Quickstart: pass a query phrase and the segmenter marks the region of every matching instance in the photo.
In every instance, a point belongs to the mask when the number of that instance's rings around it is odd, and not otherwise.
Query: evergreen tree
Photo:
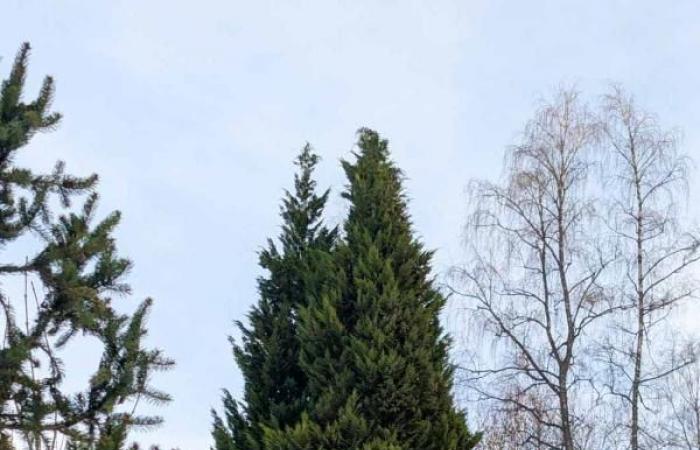
[[[269,430],[266,436],[268,449],[349,450],[467,450],[476,445],[479,436],[469,433],[462,413],[455,409],[451,395],[452,369],[448,362],[448,341],[439,324],[439,314],[446,300],[433,285],[430,274],[431,254],[413,237],[400,171],[390,160],[386,141],[373,131],[362,128],[359,133],[359,150],[354,163],[342,162],[349,184],[344,196],[350,203],[350,211],[344,227],[345,239],[335,252],[339,283],[335,289],[328,289],[303,311],[299,335],[301,346],[301,364],[308,377],[309,404],[300,423],[284,431]]]
[[[0,88],[0,249],[5,249],[20,238],[33,235],[39,238],[42,246],[36,254],[19,263],[10,263],[8,254],[0,268],[0,276],[4,281],[15,275],[25,276],[25,293],[23,301],[0,292],[0,329],[3,333],[0,346],[0,448],[11,449],[13,445],[11,435],[26,442],[28,449],[50,448],[57,437],[62,435],[75,445],[94,446],[106,424],[118,418],[125,427],[158,423],[158,417],[141,417],[119,411],[119,406],[140,398],[166,402],[170,397],[150,386],[151,371],[168,367],[173,363],[156,350],[143,349],[142,340],[146,333],[145,318],[151,306],[151,299],[145,300],[132,316],[120,314],[113,309],[111,295],[126,295],[130,289],[122,280],[132,265],[129,260],[117,255],[116,244],[112,234],[120,219],[117,211],[95,224],[97,175],[81,178],[65,174],[63,162],[59,162],[51,174],[39,174],[14,164],[15,157],[36,133],[50,130],[58,124],[61,115],[49,111],[54,91],[53,79],[45,78],[37,99],[26,104],[22,98],[30,47],[25,43],[19,51],[9,77]],[[63,387],[66,376],[60,355],[66,345],[80,335],[92,337],[102,345],[103,353],[85,391],[77,393],[66,392]],[[81,194],[88,194],[83,207],[77,210],[70,209],[71,201]],[[64,213],[55,218],[54,197],[61,201]],[[27,281],[32,278],[32,289],[28,290]]]
[[[260,252],[259,265],[268,272],[268,276],[258,279],[260,300],[248,316],[249,324],[236,323],[243,337],[240,345],[232,341],[234,355],[245,381],[244,402],[238,403],[227,390],[223,393],[224,419],[214,413],[213,437],[215,450],[258,450],[263,448],[264,428],[282,429],[299,421],[301,412],[305,406],[306,377],[299,365],[299,343],[297,337],[298,310],[306,305],[308,296],[313,295],[314,286],[322,280],[314,272],[315,261],[324,259],[335,243],[337,231],[323,226],[321,217],[329,192],[316,193],[316,183],[311,177],[319,158],[307,143],[295,162],[299,169],[294,181],[294,192],[286,192],[281,209],[283,224],[278,244],[269,239],[267,249]]]

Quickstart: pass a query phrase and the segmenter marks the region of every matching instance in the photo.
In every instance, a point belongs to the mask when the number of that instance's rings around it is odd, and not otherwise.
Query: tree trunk
[[[560,416],[562,431],[562,442],[564,450],[574,450],[574,443],[570,418],[569,413],[568,388],[566,384],[566,376],[560,376],[559,381],[559,400]]]
[[[645,335],[644,331],[645,301],[644,283],[643,262],[643,243],[644,235],[643,222],[644,204],[641,189],[641,183],[638,169],[637,158],[634,144],[631,142],[631,152],[633,164],[633,171],[635,179],[635,190],[637,203],[636,220],[636,241],[637,291],[637,321],[636,344],[634,359],[634,373],[632,382],[631,403],[630,438],[630,450],[639,450],[639,413],[642,355]]]

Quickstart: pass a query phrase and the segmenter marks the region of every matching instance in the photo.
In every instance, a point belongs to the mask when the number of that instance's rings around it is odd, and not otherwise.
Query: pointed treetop
[[[31,46],[24,42],[17,54],[9,77],[3,81],[0,91],[0,117],[6,125],[5,129],[0,130],[0,150],[5,158],[8,153],[26,144],[31,137],[38,131],[44,131],[54,126],[60,121],[61,117],[60,113],[52,113],[48,112],[54,93],[54,85],[53,78],[49,76],[45,77],[38,96],[33,102],[26,104],[22,102],[22,94],[26,78],[27,68]]]
[[[389,154],[388,145],[388,140],[380,137],[379,133],[366,127],[364,127],[359,129],[357,133],[359,136],[358,141],[358,145],[365,154],[374,153],[383,158],[388,158]]]
[[[299,168],[294,177],[294,192],[285,191],[285,196],[281,208],[281,215],[284,221],[282,235],[280,239],[286,250],[300,249],[309,244],[320,233],[325,235],[329,232],[322,229],[322,213],[329,195],[329,189],[318,195],[316,188],[317,184],[313,177],[313,173],[320,159],[308,142],[293,163]],[[336,231],[331,230],[334,236]]]

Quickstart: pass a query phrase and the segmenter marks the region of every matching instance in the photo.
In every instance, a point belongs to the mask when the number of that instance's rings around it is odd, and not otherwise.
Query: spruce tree
[[[281,209],[283,223],[279,243],[269,240],[267,247],[260,254],[259,265],[269,273],[258,280],[259,301],[248,316],[248,325],[237,323],[242,336],[241,344],[232,341],[234,356],[244,378],[244,402],[237,402],[227,390],[223,393],[224,418],[214,413],[213,437],[215,450],[263,450],[263,437],[265,428],[282,429],[299,421],[301,412],[305,407],[306,376],[299,366],[299,343],[297,337],[298,310],[304,307],[321,279],[314,272],[315,260],[324,260],[336,241],[336,229],[327,229],[322,222],[322,213],[330,191],[318,194],[312,175],[319,158],[307,143],[295,162],[300,171],[295,175],[293,192],[286,192]]]
[[[430,263],[432,256],[413,235],[400,171],[390,160],[387,142],[374,131],[361,129],[355,162],[342,162],[349,184],[344,195],[351,205],[344,227],[345,239],[335,252],[335,268],[339,282],[335,288],[328,289],[304,309],[299,334],[301,345],[301,364],[308,377],[309,403],[300,424],[283,431],[269,429],[266,436],[268,449],[349,450],[466,450],[476,446],[479,437],[468,432],[463,414],[455,408],[451,395],[452,369],[448,361],[449,341],[439,324],[439,314],[446,300],[432,284]]]
[[[50,111],[54,90],[53,79],[46,77],[35,101],[25,102],[23,96],[30,46],[25,43],[19,51],[9,76],[0,86],[0,249],[4,250],[22,238],[37,237],[39,251],[14,263],[6,252],[0,270],[2,284],[18,275],[24,277],[24,298],[13,298],[4,291],[0,292],[0,321],[0,449],[11,449],[19,441],[24,441],[29,449],[52,448],[57,445],[55,440],[63,436],[71,446],[94,448],[102,438],[108,424],[118,423],[123,435],[131,425],[151,425],[160,422],[158,417],[140,417],[119,407],[139,399],[167,401],[170,397],[150,386],[152,370],[169,368],[173,364],[158,351],[143,348],[142,341],[146,334],[145,319],[151,306],[151,299],[145,300],[132,315],[120,314],[112,306],[113,297],[128,294],[130,289],[123,278],[132,266],[129,260],[118,255],[113,233],[120,220],[120,212],[114,212],[100,221],[96,220],[96,175],[81,178],[66,174],[62,162],[57,163],[52,173],[41,174],[15,164],[16,157],[36,133],[51,130],[59,123],[61,115]],[[67,376],[61,356],[66,345],[82,336],[90,337],[101,344],[103,351],[86,388],[79,392],[67,392],[64,382]],[[72,208],[72,202],[81,196],[85,198],[82,208]]]

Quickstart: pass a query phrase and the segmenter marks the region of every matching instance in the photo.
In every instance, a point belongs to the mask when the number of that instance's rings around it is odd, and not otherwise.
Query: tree
[[[264,428],[284,428],[298,422],[305,404],[306,376],[299,365],[299,343],[297,335],[298,311],[305,306],[319,278],[314,273],[314,260],[330,252],[336,242],[337,230],[326,228],[322,223],[322,213],[329,194],[328,190],[320,194],[316,194],[316,182],[311,178],[319,158],[307,143],[295,162],[299,169],[294,181],[294,193],[287,192],[281,209],[283,221],[282,232],[279,238],[280,248],[271,239],[260,255],[260,266],[268,271],[268,276],[259,279],[259,302],[248,316],[249,326],[237,322],[242,336],[242,345],[232,342],[235,358],[243,374],[245,385],[245,403],[237,403],[227,390],[224,394],[225,420],[214,412],[214,448],[218,450],[254,450],[263,449]]]
[[[308,393],[310,400],[301,423],[289,430],[268,432],[266,441],[269,449],[462,450],[473,448],[479,437],[468,432],[463,413],[455,409],[451,395],[452,368],[448,361],[449,341],[443,333],[438,317],[446,300],[432,284],[430,264],[432,253],[413,237],[400,170],[390,161],[387,141],[371,130],[363,129],[359,131],[358,151],[355,162],[342,162],[349,184],[344,196],[350,203],[349,215],[344,225],[345,238],[335,253],[336,286],[330,285],[302,311],[300,333],[302,367],[309,378]]]
[[[658,391],[650,386],[693,361],[694,355],[686,353],[686,358],[673,358],[673,365],[650,364],[651,360],[660,361],[654,354],[662,350],[658,345],[663,341],[663,336],[656,342],[656,330],[668,325],[666,317],[670,309],[693,295],[696,286],[686,278],[687,269],[700,259],[700,238],[680,229],[676,205],[682,201],[684,188],[687,183],[688,157],[678,152],[677,139],[673,132],[663,130],[654,116],[638,108],[633,99],[619,87],[614,87],[604,99],[603,110],[608,157],[608,176],[612,201],[612,218],[609,225],[619,239],[622,285],[620,289],[631,313],[622,315],[618,321],[618,339],[605,345],[605,353],[613,379],[609,384],[610,390],[629,412],[629,445],[631,450],[641,449],[640,437],[652,431],[643,429],[641,414],[645,391]]]
[[[14,276],[23,275],[25,282],[24,303],[0,292],[0,313],[4,319],[0,347],[0,446],[11,449],[11,434],[23,439],[30,449],[55,448],[60,437],[77,445],[94,445],[107,424],[118,420],[126,429],[133,425],[151,425],[159,422],[159,417],[142,417],[135,414],[135,404],[140,399],[161,402],[169,400],[169,396],[150,386],[152,371],[169,368],[172,364],[159,350],[144,349],[141,342],[146,334],[145,320],[153,301],[146,299],[131,316],[119,313],[113,308],[111,295],[125,295],[131,291],[123,279],[131,267],[131,261],[118,255],[112,234],[121,217],[117,211],[95,224],[97,175],[81,178],[65,174],[63,162],[58,162],[52,174],[39,174],[14,164],[17,153],[25,147],[36,133],[53,129],[59,123],[61,115],[49,111],[54,91],[53,78],[46,77],[36,100],[25,104],[22,97],[30,46],[24,43],[19,51],[9,76],[0,87],[0,247],[4,250],[20,238],[37,236],[42,246],[36,254],[22,262],[0,264],[0,273],[6,287]],[[103,352],[86,390],[78,393],[64,392],[63,385],[66,375],[61,355],[67,344],[82,334],[102,344]],[[70,209],[72,199],[82,194],[88,194],[81,210]],[[66,212],[55,219],[51,203],[57,198]],[[33,301],[29,301],[29,279]]]
[[[685,345],[681,351],[670,345],[678,332],[671,312],[697,294],[697,284],[689,269],[700,259],[700,237],[684,227],[678,209],[686,194],[689,159],[679,151],[677,134],[661,127],[656,117],[638,108],[630,95],[614,86],[593,114],[574,91],[561,91],[554,101],[544,105],[527,125],[522,143],[509,151],[505,183],[474,182],[469,230],[471,262],[456,271],[455,290],[471,302],[476,333],[469,335],[475,359],[463,366],[466,380],[485,420],[501,419],[514,426],[490,426],[487,444],[535,448],[669,448],[679,441],[677,430],[683,428],[669,411],[681,403],[682,389],[666,390],[664,384],[687,372],[686,368],[697,361],[697,345]],[[483,336],[489,336],[491,346],[484,345]]]
[[[657,409],[657,419],[655,425],[659,430],[656,443],[661,443],[664,448],[669,448],[691,450],[700,450],[700,362],[696,359],[690,364],[679,364],[680,367],[669,374],[661,388],[661,395],[662,407]],[[672,360],[677,358],[683,363],[687,360],[687,344],[678,348],[672,347]],[[697,346],[697,342],[690,342],[690,347]],[[698,349],[691,349],[695,354]]]
[[[553,101],[544,104],[526,126],[522,142],[509,150],[504,183],[474,181],[473,186],[473,205],[468,226],[471,261],[466,266],[455,270],[457,284],[452,288],[471,305],[475,323],[470,328],[489,337],[490,344],[482,342],[480,334],[469,345],[474,350],[485,349],[485,358],[464,367],[473,390],[482,404],[501,409],[509,405],[527,414],[536,425],[526,429],[537,430],[537,434],[521,438],[528,448],[593,448],[582,444],[588,439],[589,427],[585,420],[590,414],[592,400],[588,387],[592,374],[585,355],[590,348],[588,338],[602,319],[619,308],[606,293],[602,277],[615,258],[600,232],[601,225],[593,207],[588,181],[592,153],[598,140],[599,128],[593,116],[574,91],[561,90]],[[585,413],[573,407],[577,405],[586,405]]]
[[[482,427],[485,435],[480,443],[480,448],[487,450],[518,450],[524,448],[539,448],[546,447],[546,442],[556,442],[556,437],[553,429],[544,424],[556,422],[556,411],[548,407],[543,399],[536,399],[537,391],[524,391],[517,386],[509,389],[505,387],[502,391],[506,400],[495,405],[483,419]],[[519,407],[518,404],[530,404],[531,411],[527,411]]]
[[[143,448],[137,443],[127,443],[128,437],[129,423],[117,417],[113,420],[104,422],[99,436],[94,442],[88,443],[83,443],[69,442],[65,450],[140,450]],[[160,447],[156,445],[151,445],[148,450],[160,450]],[[57,447],[51,446],[52,450]]]

